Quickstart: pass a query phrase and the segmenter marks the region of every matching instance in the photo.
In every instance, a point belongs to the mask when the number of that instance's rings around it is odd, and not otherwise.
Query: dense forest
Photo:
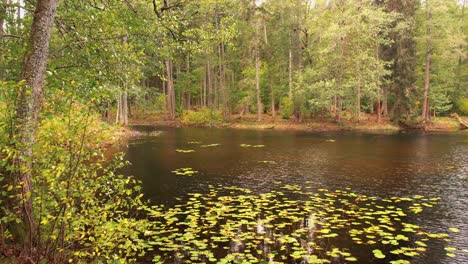
[[[257,113],[259,121],[266,113],[275,116],[278,111],[285,119],[293,115],[300,121],[306,116],[331,116],[339,120],[345,112],[358,121],[362,112],[389,117],[393,120],[407,119],[429,120],[431,116],[447,115],[453,112],[466,113],[466,64],[463,1],[448,0],[418,1],[272,1],[65,1],[59,4],[51,33],[46,94],[53,94],[57,91],[72,92],[85,103],[93,100],[95,108],[109,118],[126,124],[133,111],[163,111],[169,120],[184,116],[184,111],[208,109],[218,111],[227,121],[232,114]],[[2,1],[2,57],[0,70],[2,81],[19,81],[34,12],[34,4],[29,1]]]
[[[104,154],[105,147],[116,140],[117,124],[127,126],[134,119],[154,116],[166,120],[181,120],[191,123],[229,122],[250,115],[260,122],[267,118],[286,119],[299,123],[309,119],[339,123],[344,119],[356,123],[370,118],[377,123],[386,122],[406,127],[425,127],[434,117],[455,115],[466,128],[466,122],[457,115],[468,115],[465,0],[145,0],[0,0],[0,256],[17,256],[19,262],[40,264],[42,260],[54,263],[104,261],[119,263],[142,258],[152,246],[143,238],[156,232],[149,218],[161,214],[160,208],[151,207],[144,201],[139,182],[132,177],[116,176],[115,170],[126,164],[121,154],[111,159]]]

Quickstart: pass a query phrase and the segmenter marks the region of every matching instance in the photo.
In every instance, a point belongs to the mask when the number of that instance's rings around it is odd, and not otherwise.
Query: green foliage
[[[283,119],[289,119],[289,117],[293,114],[294,108],[293,102],[290,98],[286,97],[283,97],[281,100],[281,115]]]
[[[468,115],[468,98],[460,98],[459,100],[458,98],[457,105],[458,109],[460,110],[462,114],[467,115]]]
[[[182,121],[187,124],[200,125],[209,125],[218,124],[222,123],[223,119],[221,111],[215,110],[213,110],[209,108],[202,108],[197,111],[189,110],[190,111],[185,111],[183,116]]]
[[[117,170],[126,164],[121,153],[112,157],[104,155],[102,148],[112,137],[115,132],[114,128],[101,122],[96,114],[92,110],[76,101],[67,92],[57,93],[54,101],[44,106],[42,118],[39,125],[34,146],[32,185],[31,194],[34,220],[37,224],[37,228],[32,235],[37,242],[37,250],[41,250],[40,255],[44,261],[69,262],[87,262],[91,259],[103,262],[113,261],[134,260],[148,248],[144,240],[144,235],[149,223],[141,217],[144,206],[140,184],[132,177],[115,174]],[[2,115],[0,119],[0,156],[2,165],[0,171],[0,210],[2,214],[0,230],[5,231],[2,235],[8,243],[14,243],[19,241],[12,241],[15,223],[20,223],[17,217],[17,208],[12,208],[2,203],[10,199],[18,185],[11,182],[14,172],[13,161],[21,155],[13,148],[17,140],[8,138],[12,116]],[[0,107],[8,107],[8,93],[3,93],[0,99]],[[15,91],[18,86],[13,84],[2,84],[2,91]]]

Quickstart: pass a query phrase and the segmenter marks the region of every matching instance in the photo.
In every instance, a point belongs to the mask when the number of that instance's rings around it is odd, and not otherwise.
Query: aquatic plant
[[[191,168],[181,168],[177,169],[171,172],[177,175],[184,176],[191,176],[199,172],[197,171],[196,171]]]
[[[249,147],[258,148],[265,147],[265,145],[256,145],[244,144],[240,144],[241,147]]]
[[[188,150],[180,149],[176,149],[176,152],[181,153],[191,153],[196,151],[194,150],[190,150],[192,149]]]
[[[222,145],[218,143],[213,143],[215,144],[209,144],[199,146],[204,148],[207,147],[216,147]]]
[[[355,193],[348,189],[331,191],[322,188],[312,192],[310,186],[280,185],[280,190],[254,195],[251,190],[235,187],[209,186],[209,190],[206,194],[194,193],[189,194],[186,202],[169,208],[155,206],[148,210],[152,228],[149,234],[149,244],[154,247],[155,253],[154,262],[159,263],[169,262],[186,263],[194,262],[213,263],[331,263],[337,261],[359,263],[360,258],[377,259],[396,264],[408,263],[414,257],[425,252],[429,241],[437,239],[449,239],[449,234],[435,234],[427,232],[421,227],[411,222],[410,214],[416,214],[437,204],[439,198],[427,198],[422,196],[404,197],[392,197],[385,199]],[[447,256],[455,257],[455,248],[447,247]]]
[[[275,161],[265,160],[256,161],[259,163],[268,164],[276,164],[276,162]]]

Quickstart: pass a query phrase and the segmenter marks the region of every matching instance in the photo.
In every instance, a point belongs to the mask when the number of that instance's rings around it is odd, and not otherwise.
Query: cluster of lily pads
[[[260,194],[253,194],[250,190],[234,187],[210,186],[207,194],[192,193],[184,203],[168,208],[161,205],[152,207],[149,214],[154,228],[146,234],[155,252],[153,262],[158,263],[330,263],[384,261],[383,263],[400,264],[410,263],[412,258],[425,252],[428,244],[437,239],[449,240],[449,234],[438,234],[426,232],[423,228],[411,222],[411,216],[437,204],[438,198],[429,198],[418,196],[401,198],[393,197],[386,199],[357,194],[348,189],[332,191],[292,185],[281,185],[278,190]],[[446,247],[448,257],[455,257],[456,248]],[[458,232],[453,227],[449,232]]]
[[[195,171],[191,168],[180,168],[173,171],[171,172],[177,175],[184,176],[192,176],[192,175],[197,173],[199,171]],[[213,147],[217,147],[222,145],[218,143],[208,144],[201,145],[201,141],[189,141],[188,144],[193,145],[200,145],[200,147],[204,148]],[[192,153],[196,151],[192,149],[191,149],[176,149],[175,151],[178,153]],[[256,148],[265,147],[265,145],[258,145],[242,144],[239,146],[244,147],[251,147]],[[259,163],[270,164],[276,164],[276,162],[272,161],[258,161]]]

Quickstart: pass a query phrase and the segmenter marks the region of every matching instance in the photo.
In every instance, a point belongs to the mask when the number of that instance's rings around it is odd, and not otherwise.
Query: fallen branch
[[[464,121],[457,113],[452,113],[450,116],[457,119],[460,124],[460,125],[462,128],[463,129],[468,129],[468,122]]]

